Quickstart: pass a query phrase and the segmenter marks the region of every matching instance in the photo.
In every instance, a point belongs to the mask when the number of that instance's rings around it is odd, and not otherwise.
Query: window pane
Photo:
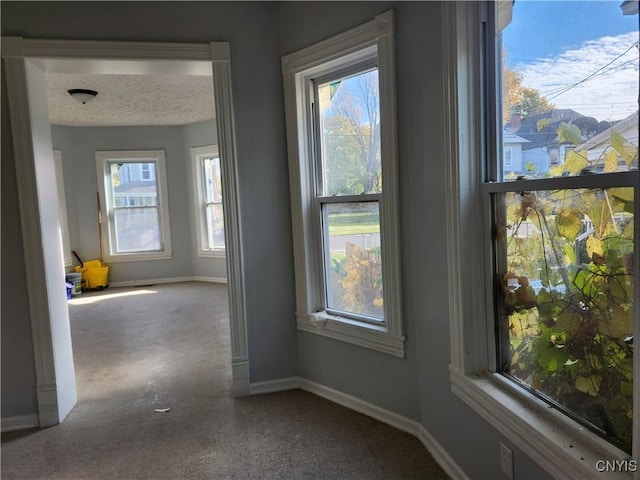
[[[207,158],[204,158],[202,162],[203,170],[204,194],[205,198],[204,199],[205,203],[222,202],[221,176],[220,167],[220,162],[218,157],[211,157]]]
[[[638,168],[638,102],[639,80],[638,39],[638,15],[624,14],[620,2],[536,2],[518,1],[513,3],[512,22],[503,30],[500,57],[502,64],[502,150],[511,149],[510,157],[503,156],[502,172],[505,180],[513,180],[520,176],[529,178],[631,170]]]
[[[224,231],[223,210],[222,204],[219,203],[215,204],[210,204],[206,206],[207,231],[208,233],[208,249],[224,249],[225,247]]]
[[[379,103],[378,70],[374,69],[369,71],[318,85],[317,89],[320,123],[320,151],[319,180],[322,184],[319,189],[322,196],[347,195],[381,192],[380,116]]]
[[[115,233],[116,253],[125,253],[149,251],[157,251],[161,248],[159,227],[158,208],[121,208],[114,210],[115,222]]]
[[[111,182],[111,197],[115,207],[128,206],[139,206],[143,205],[150,206],[158,206],[158,197],[157,186],[155,178],[155,164],[152,162],[130,163],[120,163],[110,162]],[[150,176],[145,179],[145,171]]]
[[[324,260],[326,273],[327,307],[335,310],[383,319],[383,296],[379,209],[377,202],[325,204],[323,208],[323,221],[325,232]]]
[[[633,335],[634,311],[632,258],[634,249],[633,232],[634,191],[632,187],[623,188],[559,190],[500,194],[495,196],[498,276],[501,285],[500,348],[503,371],[598,430],[629,453],[631,448],[633,384]]]

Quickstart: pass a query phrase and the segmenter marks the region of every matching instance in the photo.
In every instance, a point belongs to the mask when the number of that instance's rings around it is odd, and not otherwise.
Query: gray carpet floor
[[[84,293],[69,302],[79,401],[63,423],[54,427],[2,434],[1,473],[2,479],[406,479],[447,479],[446,475],[415,437],[307,392],[295,390],[233,400],[231,393],[229,327],[227,317],[227,293],[225,285],[193,282],[132,288],[109,288],[102,292]]]

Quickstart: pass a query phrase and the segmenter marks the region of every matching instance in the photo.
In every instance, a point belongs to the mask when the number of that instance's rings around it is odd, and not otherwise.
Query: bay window
[[[634,340],[638,319],[638,53],[638,23],[613,2],[498,2],[445,5],[442,18],[452,26],[444,52],[453,89],[448,93],[450,142],[449,263],[451,267],[452,359],[451,372],[452,390],[510,441],[556,477],[603,478],[599,463],[634,465],[625,460],[638,457],[638,422],[632,413],[638,410],[638,360],[634,356]],[[565,27],[562,38],[545,20],[571,13],[573,28]],[[611,31],[601,35],[592,22],[594,18],[608,18]],[[512,161],[515,143],[521,163]],[[535,26],[537,35],[524,34]]]

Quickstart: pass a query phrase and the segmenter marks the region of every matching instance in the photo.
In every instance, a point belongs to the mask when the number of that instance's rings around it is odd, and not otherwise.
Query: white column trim
[[[225,232],[225,250],[226,254],[229,300],[229,310],[231,321],[231,340],[234,387],[234,397],[249,395],[250,387],[245,298],[245,289],[241,226],[237,156],[235,136],[235,127],[232,98],[232,86],[230,62],[228,58],[228,44],[226,50],[222,48],[219,43],[211,43],[211,54],[213,65],[213,75],[215,106],[217,121],[218,136],[223,194],[223,205]]]
[[[26,282],[29,286],[27,293],[35,365],[36,381],[38,385],[55,385],[56,379],[55,364],[46,278],[42,271],[45,264],[41,226],[39,214],[40,210],[35,166],[25,62],[21,38],[11,38],[9,44],[5,46],[4,38],[2,52],[7,88],[7,98],[11,127],[16,178],[23,245]],[[38,411],[41,424],[50,425],[58,422],[56,395],[41,402],[41,390],[38,386]]]

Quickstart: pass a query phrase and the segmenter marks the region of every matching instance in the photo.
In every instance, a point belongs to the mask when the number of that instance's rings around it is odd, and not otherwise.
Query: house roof
[[[634,126],[638,127],[638,110],[624,119],[615,123],[609,128],[597,134],[580,145],[575,148],[578,150],[589,150],[605,144],[609,144],[611,133],[614,132],[620,133],[629,128]]]
[[[530,142],[530,141],[524,138],[514,134],[504,129],[503,134],[503,143],[506,144],[528,143]]]
[[[521,119],[519,127],[513,132],[518,136],[528,140],[529,144],[523,145],[523,149],[527,150],[551,144],[556,140],[558,128],[562,122],[567,122],[572,121],[585,116],[571,109],[556,109],[543,114],[532,115]],[[538,131],[538,121],[549,118],[550,122],[543,128]]]

